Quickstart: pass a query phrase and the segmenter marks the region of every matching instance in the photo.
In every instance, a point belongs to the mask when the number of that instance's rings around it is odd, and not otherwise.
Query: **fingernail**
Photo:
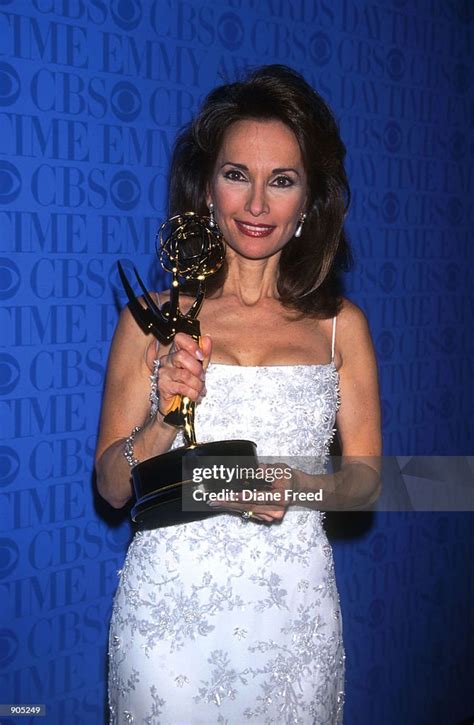
[[[197,359],[199,359],[201,362],[204,358],[203,352],[199,349],[197,349],[195,354]]]
[[[206,377],[204,372],[202,372],[200,376],[200,379],[204,382]]]
[[[207,394],[207,390],[206,386],[204,386],[202,392],[202,396],[205,396]]]
[[[221,504],[217,501],[209,501],[211,502],[207,502],[207,505],[211,507],[217,507]]]

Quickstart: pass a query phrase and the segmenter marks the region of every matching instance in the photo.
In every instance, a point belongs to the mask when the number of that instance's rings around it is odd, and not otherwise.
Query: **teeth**
[[[263,231],[267,230],[272,229],[272,226],[255,226],[240,222],[241,225],[248,229],[252,231]]]

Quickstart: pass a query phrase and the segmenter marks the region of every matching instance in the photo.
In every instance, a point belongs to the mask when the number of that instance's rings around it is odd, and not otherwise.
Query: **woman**
[[[378,475],[374,457],[380,454],[380,421],[376,364],[367,323],[362,311],[340,295],[337,273],[350,259],[343,226],[349,190],[343,164],[345,150],[328,106],[296,72],[282,66],[268,66],[255,71],[245,81],[219,87],[208,96],[200,113],[178,138],[173,158],[170,187],[170,214],[191,210],[212,216],[226,240],[226,266],[214,277],[199,318],[204,334],[199,344],[179,333],[170,347],[159,349],[140,330],[125,308],[113,338],[96,459],[99,491],[114,507],[121,508],[132,496],[129,465],[183,444],[182,433],[162,421],[177,393],[197,401],[196,424],[199,441],[241,438],[255,440],[260,456],[303,456],[311,463],[294,472],[298,490],[323,490],[323,503],[311,508],[272,503],[226,503],[220,516],[136,534],[129,548],[115,599],[110,634],[109,698],[112,722],[180,723],[342,723],[344,664],[341,620],[331,552],[318,508],[359,506],[377,497]],[[324,474],[336,414],[344,465],[337,474]]]

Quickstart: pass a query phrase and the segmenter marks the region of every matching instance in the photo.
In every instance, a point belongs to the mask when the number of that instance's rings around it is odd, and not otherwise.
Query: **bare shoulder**
[[[338,331],[342,333],[349,330],[354,326],[356,329],[361,330],[368,328],[368,322],[367,317],[362,309],[358,305],[347,298],[342,298],[342,305],[340,311],[337,316],[337,325]]]
[[[144,353],[148,345],[149,337],[143,331],[132,315],[127,304],[121,311],[118,320],[113,337],[111,347],[110,354],[109,365],[115,361],[120,361],[120,366],[126,361],[128,367],[132,365],[134,361],[139,364],[145,358]],[[141,304],[143,304],[142,298],[138,298]]]
[[[365,313],[359,306],[347,298],[343,298],[343,303],[337,318],[336,347],[342,358],[341,363],[350,358],[351,359],[369,357],[373,357],[374,353],[373,344],[371,336],[369,322]]]

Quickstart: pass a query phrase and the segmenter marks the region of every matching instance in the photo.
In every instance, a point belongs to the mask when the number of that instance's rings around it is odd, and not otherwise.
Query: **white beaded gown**
[[[334,573],[332,551],[322,525],[322,513],[293,505],[280,523],[266,525],[231,514],[223,514],[195,522],[136,533],[128,549],[114,601],[109,639],[109,708],[111,725],[130,723],[149,725],[309,725],[342,724],[344,689],[344,655],[341,615]],[[196,427],[199,441],[241,438],[256,441],[260,456],[308,457],[306,470],[324,472],[339,399],[338,374],[333,361],[327,364],[255,367],[209,364],[206,377],[207,396],[197,408]],[[179,434],[172,447],[184,443]]]

